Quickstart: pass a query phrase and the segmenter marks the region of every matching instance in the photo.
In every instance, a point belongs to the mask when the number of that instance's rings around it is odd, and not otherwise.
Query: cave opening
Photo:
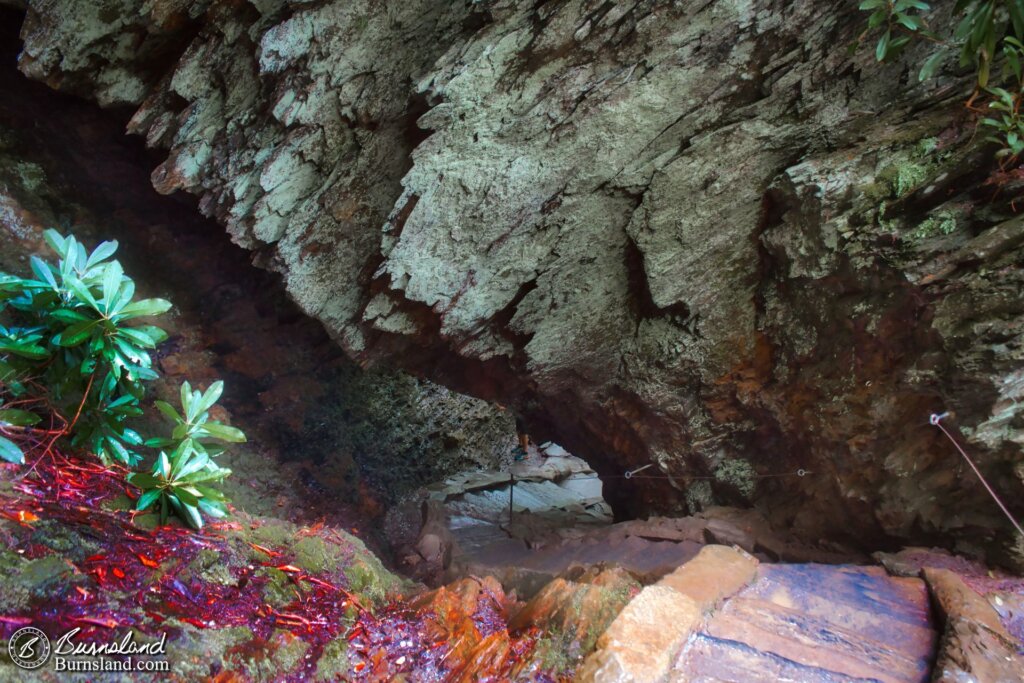
[[[27,79],[17,68],[23,12],[4,6],[0,10],[0,128],[6,183],[3,201],[23,212],[27,221],[92,240],[117,239],[119,259],[147,295],[164,297],[175,304],[170,340],[156,352],[156,361],[168,385],[187,377],[202,384],[222,377],[227,385],[223,402],[233,422],[244,427],[254,448],[228,463],[236,471],[228,493],[249,511],[270,512],[287,507],[298,519],[324,520],[359,530],[366,541],[401,568],[401,548],[414,546],[423,521],[419,503],[423,487],[457,479],[474,491],[452,496],[453,529],[469,545],[506,535],[508,487],[497,481],[489,492],[468,484],[473,472],[497,480],[519,471],[515,509],[522,537],[543,531],[524,528],[525,515],[554,515],[547,527],[611,523],[611,512],[602,496],[599,476],[583,462],[556,446],[531,444],[517,455],[515,422],[508,412],[407,374],[382,368],[363,369],[349,359],[321,326],[290,301],[280,275],[253,265],[251,253],[235,244],[215,220],[201,216],[196,198],[181,191],[162,196],[151,186],[150,173],[163,159],[124,129],[134,111],[125,107],[106,108]],[[549,458],[544,453],[556,453],[548,470],[524,470]],[[12,245],[12,254],[26,252],[25,244]]]

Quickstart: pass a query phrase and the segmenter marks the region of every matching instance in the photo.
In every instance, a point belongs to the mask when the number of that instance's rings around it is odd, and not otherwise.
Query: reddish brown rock
[[[512,642],[505,626],[508,610],[513,605],[494,578],[487,577],[483,579],[467,578],[421,595],[411,603],[412,609],[435,616],[428,622],[429,636],[436,642],[450,644],[446,662],[450,672],[450,681],[471,681],[473,670],[501,671]],[[485,621],[478,618],[480,614],[492,614]]]
[[[726,610],[710,622],[704,633],[715,639],[745,644],[749,647],[802,665],[811,669],[834,672],[852,678],[861,678],[893,683],[920,680],[920,664],[892,650],[884,643],[865,637],[862,632],[841,627],[827,619],[765,601],[736,598],[730,602]]]
[[[663,586],[651,586],[644,589],[619,615],[609,628],[598,640],[598,650],[586,660],[577,679],[584,683],[605,683],[630,681],[656,683],[667,674],[674,658],[691,634],[699,628],[702,618],[702,610],[698,604],[670,588]]]
[[[947,570],[957,576],[965,586],[988,602],[997,615],[1003,628],[1024,648],[1024,577],[1016,576],[995,568],[991,568],[978,561],[952,554],[944,550],[910,547],[895,553],[876,553],[875,557],[892,573],[903,576],[921,576],[925,570]],[[942,575],[933,571],[932,576]]]
[[[965,681],[983,681],[987,683],[1019,683],[1024,677],[1024,658],[1021,654],[1022,644],[1005,629],[999,615],[983,597],[973,590],[955,573],[947,569],[925,568],[923,573],[945,623],[939,656],[935,666],[934,680],[943,683],[961,683]]]
[[[608,627],[626,605],[640,592],[641,586],[631,574],[617,567],[605,569],[594,568],[568,572],[566,577],[560,577],[551,582],[524,606],[509,622],[509,628],[513,633],[535,628],[539,636],[537,647],[531,658],[537,668],[551,668],[550,663],[557,663],[557,668],[572,670],[593,650],[599,637]]]
[[[868,559],[865,555],[835,542],[813,544],[795,537],[785,528],[776,529],[762,513],[755,509],[718,506],[713,506],[702,511],[696,518],[703,521],[705,541],[727,545],[736,545],[760,557],[772,560],[802,563],[817,562],[828,564],[863,563]]]
[[[756,538],[750,529],[726,520],[718,519],[710,519],[705,528],[709,542],[737,546],[748,552],[755,552]]]
[[[989,573],[990,569],[982,563],[962,556],[952,554],[945,550],[939,548],[907,547],[895,553],[888,553],[878,552],[873,555],[891,574],[908,577],[918,577],[925,567],[948,569],[962,576],[985,576]]]
[[[660,517],[652,517],[646,520],[634,520],[622,523],[617,527],[625,534],[647,539],[658,540],[702,542],[706,540],[705,531],[706,521],[698,517],[684,517],[680,518]]]

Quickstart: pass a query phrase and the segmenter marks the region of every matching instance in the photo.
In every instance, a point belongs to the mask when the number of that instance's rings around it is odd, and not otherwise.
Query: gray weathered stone
[[[971,86],[947,74],[920,85],[914,75],[929,46],[912,44],[902,60],[878,65],[869,49],[846,51],[863,29],[864,17],[852,3],[718,0],[702,3],[565,1],[561,2],[222,2],[211,0],[112,0],[98,5],[62,0],[30,1],[21,69],[57,88],[139,107],[129,128],[169,155],[152,176],[160,191],[186,190],[265,266],[283,272],[291,295],[358,360],[395,362],[465,391],[513,405],[540,439],[550,436],[610,475],[653,461],[652,477],[613,481],[607,495],[624,511],[672,510],[708,502],[752,502],[806,536],[946,538],[966,548],[1007,546],[1011,527],[926,417],[951,408],[981,466],[1001,491],[1020,489],[1021,475],[1011,470],[1022,441],[1021,247],[1014,241],[972,242],[1012,215],[1013,183],[991,202],[991,154],[968,143],[975,128],[960,106]]]

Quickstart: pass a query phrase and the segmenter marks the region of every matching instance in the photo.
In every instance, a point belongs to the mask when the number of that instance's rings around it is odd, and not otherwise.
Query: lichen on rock
[[[983,542],[995,553],[1012,545],[1012,530],[975,481],[954,472],[954,453],[925,422],[929,413],[953,409],[981,463],[1004,491],[1020,482],[1006,473],[1018,450],[1017,409],[998,398],[1020,360],[1020,244],[993,251],[958,252],[1012,216],[1009,196],[990,201],[984,178],[996,167],[974,142],[958,98],[970,85],[950,72],[920,85],[907,76],[926,46],[912,45],[902,58],[878,64],[868,50],[844,51],[863,29],[856,6],[813,2],[783,10],[765,1],[685,4],[569,2],[402,3],[398,8],[370,2],[249,3],[232,12],[218,2],[161,3],[121,0],[115,16],[77,2],[28,2],[22,69],[33,77],[102,102],[138,105],[129,129],[168,154],[152,178],[160,191],[186,190],[265,266],[282,273],[292,297],[359,361],[395,363],[465,392],[512,406],[538,437],[552,436],[608,474],[654,462],[661,478],[617,480],[607,495],[622,514],[683,510],[696,485],[720,502],[735,494],[735,484],[713,477],[722,459],[748,461],[759,483],[751,492],[754,504],[811,538],[835,535],[871,540],[938,536],[974,545],[978,528],[994,534]],[[950,203],[974,206],[949,222]]]

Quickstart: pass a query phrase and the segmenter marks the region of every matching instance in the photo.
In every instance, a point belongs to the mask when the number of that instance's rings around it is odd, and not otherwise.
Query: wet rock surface
[[[813,546],[803,543],[788,530],[777,530],[757,511],[714,506],[695,516],[652,518],[613,523],[599,494],[602,483],[582,461],[569,454],[544,458],[531,447],[531,455],[505,472],[471,472],[429,486],[409,502],[391,509],[388,514],[388,539],[398,550],[401,568],[432,586],[464,576],[493,576],[521,598],[531,598],[555,580],[578,568],[616,566],[647,583],[655,582],[695,557],[706,544],[731,545],[767,562],[867,563],[870,558],[833,542]],[[517,478],[511,499],[509,478]],[[530,493],[530,484],[540,484],[545,487]]]
[[[411,587],[386,569],[359,539],[336,527],[297,525],[285,519],[253,515],[237,508],[231,520],[209,525],[200,533],[176,525],[158,526],[155,513],[132,514],[121,474],[94,463],[52,455],[26,473],[9,463],[0,467],[0,536],[3,540],[0,630],[5,638],[29,623],[54,637],[79,627],[75,642],[102,643],[130,631],[144,643],[166,636],[166,659],[172,666],[168,679],[184,681],[230,674],[242,680],[301,680],[312,675],[340,637],[369,609],[383,605]],[[28,673],[13,666],[4,647],[0,676],[4,680],[90,680],[90,674],[58,674],[51,667]],[[123,674],[120,680],[133,680],[133,674]]]
[[[730,597],[753,579],[758,565],[757,560],[742,551],[720,546],[707,546],[693,559],[651,586],[646,587],[620,614],[598,641],[596,651],[585,662],[580,674],[581,681],[656,681],[664,679],[672,667],[674,659],[690,638],[700,627],[706,613],[716,608],[723,599]]]
[[[1009,682],[1019,678],[1024,668],[1024,658],[1020,639],[1012,636],[1002,625],[999,613],[980,595],[967,586],[964,581],[953,572],[946,569],[926,568],[923,573],[945,622],[941,655],[936,664],[935,681],[948,682],[974,679],[997,682]],[[998,598],[999,604],[1005,604],[1004,599]],[[1017,599],[1019,609],[1019,593]]]
[[[129,129],[167,156],[152,175],[160,191],[186,190],[265,266],[282,273],[290,294],[356,359],[396,363],[468,392],[514,406],[539,436],[549,433],[608,475],[653,461],[662,477],[614,483],[607,496],[620,513],[693,511],[713,502],[751,502],[810,538],[940,540],[1012,563],[1010,527],[926,419],[929,413],[953,408],[968,444],[999,491],[1021,486],[1019,403],[1021,249],[1011,207],[1017,188],[1012,177],[992,199],[990,153],[975,146],[960,103],[970,86],[948,74],[919,85],[912,74],[928,46],[912,46],[901,61],[878,65],[867,48],[851,56],[844,48],[863,28],[854,4],[808,3],[784,9],[764,0],[673,5],[586,2],[322,3],[121,0],[106,13],[90,4],[65,1],[27,2],[21,69],[33,78],[106,104],[136,107]],[[780,477],[801,468],[813,474],[804,478]]]
[[[769,563],[737,547],[643,539],[669,534],[665,530],[716,526],[713,519],[659,519],[605,527],[601,558],[576,555],[568,568],[545,575],[536,590],[523,590],[499,570],[456,579],[430,592],[390,574],[360,541],[332,524],[297,525],[283,519],[233,510],[233,517],[200,533],[155,525],[154,514],[130,515],[120,476],[89,462],[60,460],[43,463],[24,479],[15,465],[0,466],[0,535],[4,540],[0,630],[5,634],[30,623],[51,631],[82,624],[86,639],[101,641],[107,633],[130,627],[142,634],[167,633],[174,681],[207,676],[230,681],[322,680],[511,681],[690,681],[695,680],[924,681],[935,658],[936,627],[945,629],[934,674],[941,680],[1015,680],[1024,643],[1000,620],[1013,622],[1013,599],[1024,595],[1021,579],[984,573],[970,560],[913,548],[883,560],[905,574],[923,570],[924,579],[891,576],[878,566]],[[638,558],[678,544],[694,551],[655,573],[636,570]],[[754,522],[745,525],[755,548],[780,543]],[[940,624],[929,611],[929,595],[939,608]],[[48,671],[28,680],[56,681]],[[625,542],[606,542],[616,533],[625,535]],[[989,587],[984,597],[967,585]],[[0,656],[0,677],[10,667]],[[929,565],[955,566],[959,574]],[[724,509],[718,519],[737,518]]]

